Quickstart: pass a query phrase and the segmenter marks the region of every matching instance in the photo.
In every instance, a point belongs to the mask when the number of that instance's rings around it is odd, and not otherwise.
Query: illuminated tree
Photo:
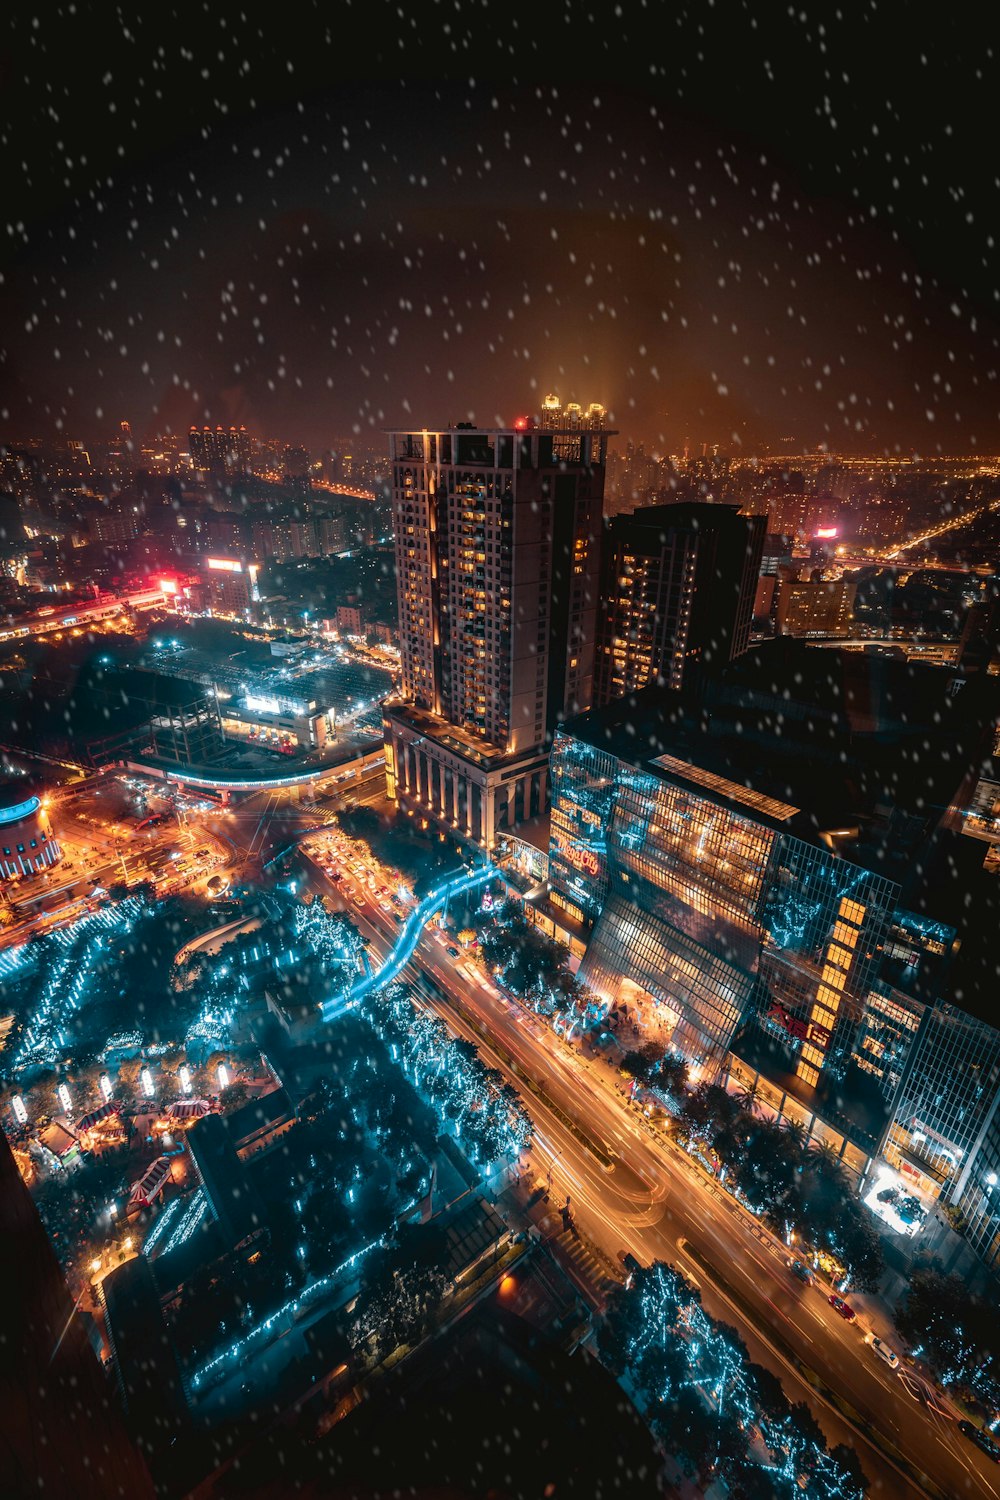
[[[829,1500],[860,1500],[866,1487],[857,1465],[827,1452],[821,1431],[806,1406],[790,1407],[773,1375],[750,1362],[746,1348],[735,1331],[715,1322],[704,1311],[697,1292],[676,1269],[659,1262],[635,1272],[628,1287],[613,1292],[598,1342],[603,1358],[641,1394],[652,1429],[689,1472],[721,1477],[732,1494],[752,1499],[798,1496],[804,1478],[810,1494]],[[752,1449],[752,1435],[758,1428],[770,1458],[765,1464]]]

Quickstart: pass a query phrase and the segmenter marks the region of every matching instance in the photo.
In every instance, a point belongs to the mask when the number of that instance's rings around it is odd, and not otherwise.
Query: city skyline
[[[396,0],[245,12],[222,2],[201,11],[16,7],[0,28],[6,174],[0,255],[0,1130],[9,1312],[0,1321],[0,1449],[11,1455],[11,1499],[55,1486],[183,1498],[401,1494],[568,1500],[867,1500],[994,1499],[1000,1451],[1000,368],[999,177],[989,169],[997,59],[979,18],[878,7],[809,12],[727,4],[532,7]]]

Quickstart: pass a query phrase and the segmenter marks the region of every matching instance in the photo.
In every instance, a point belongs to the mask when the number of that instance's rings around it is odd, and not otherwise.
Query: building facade
[[[496,831],[544,809],[547,791],[547,749],[558,722],[592,702],[599,585],[599,558],[607,431],[592,427],[543,428],[526,423],[520,428],[391,433],[393,506],[402,664],[402,697],[385,708],[388,795],[491,848]]]
[[[777,626],[779,633],[801,637],[848,637],[852,631],[856,584],[843,580],[798,580],[782,579],[778,584],[777,605]]]
[[[960,1215],[967,1243],[987,1268],[1000,1265],[1000,1030],[953,1004],[951,993],[974,995],[959,950],[969,944],[943,908],[949,893],[934,881],[930,853],[943,836],[942,869],[955,871],[956,850],[974,841],[914,827],[914,819],[896,808],[879,834],[827,817],[820,795],[826,772],[817,763],[794,791],[758,744],[745,686],[738,694],[742,761],[725,773],[721,714],[698,719],[699,735],[686,734],[676,695],[662,695],[654,734],[640,702],[583,716],[560,729],[551,754],[552,803],[548,877],[549,901],[590,932],[580,978],[645,1035],[686,1054],[696,1072],[752,1090],[761,1107],[802,1128],[810,1140],[834,1149],[874,1210],[893,1222],[882,1198],[887,1187],[916,1198],[928,1216],[938,1204]],[[905,865],[926,866],[927,880],[908,885]],[[890,847],[909,837],[913,852],[893,860]],[[809,783],[818,788],[813,807],[798,800]],[[870,724],[873,759],[884,724]],[[779,722],[788,735],[795,705]],[[918,885],[930,894],[911,909]],[[914,1231],[902,1219],[892,1226],[905,1235]]]
[[[602,546],[601,619],[597,656],[595,702],[601,705],[652,683],[679,688],[695,668],[723,666],[748,648],[765,535],[765,517],[739,515],[735,506],[683,503],[650,507],[608,520]]]
[[[0,786],[0,885],[37,875],[57,864],[62,858],[60,846],[52,831],[47,812],[40,798],[32,793],[27,793],[23,782],[11,780]]]

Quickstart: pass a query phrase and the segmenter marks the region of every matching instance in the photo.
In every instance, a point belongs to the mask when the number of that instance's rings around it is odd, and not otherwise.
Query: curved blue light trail
[[[470,873],[463,871],[432,891],[411,914],[381,969],[369,975],[360,976],[343,995],[323,1003],[324,1020],[331,1020],[357,1004],[370,993],[392,982],[411,959],[426,921],[453,896],[460,895],[485,883],[497,873],[491,864]]]

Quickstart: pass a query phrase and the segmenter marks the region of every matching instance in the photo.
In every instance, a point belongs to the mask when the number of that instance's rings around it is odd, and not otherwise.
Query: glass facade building
[[[993,964],[980,915],[966,922],[954,890],[988,892],[957,877],[964,855],[974,846],[923,802],[896,801],[884,788],[910,754],[897,736],[890,755],[871,701],[858,698],[861,732],[839,741],[824,727],[821,738],[796,728],[815,711],[782,696],[779,677],[759,670],[762,686],[745,688],[729,718],[705,697],[649,692],[578,717],[556,733],[551,757],[550,900],[590,931],[580,977],[641,1035],[678,1049],[706,1075],[754,1089],[763,1108],[802,1127],[810,1140],[833,1147],[866,1195],[865,1201],[898,1232],[912,1234],[922,1218],[892,1220],[891,1204],[915,1194],[925,1209],[928,1239],[950,1233],[945,1216],[929,1217],[933,1203],[958,1211],[968,1245],[987,1267],[1000,1263],[1000,1030],[988,1022]],[[772,717],[751,719],[753,693]],[[978,1018],[950,1001],[976,1006]]]
[[[866,1012],[899,893],[899,886],[782,829],[799,809],[663,755],[649,761],[645,769],[562,732],[553,749],[550,873],[553,901],[595,924],[584,975],[607,998],[619,1001],[623,987],[646,990],[646,1009],[692,1050],[717,1056],[731,1048],[738,1033],[750,1020],[789,1047],[797,1075],[812,1089],[825,1069],[842,1075],[855,1049],[867,1039],[868,1072],[883,1072],[877,1050],[897,1052],[899,1039],[876,1041],[891,1028],[891,1009],[885,996],[879,1026]]]

